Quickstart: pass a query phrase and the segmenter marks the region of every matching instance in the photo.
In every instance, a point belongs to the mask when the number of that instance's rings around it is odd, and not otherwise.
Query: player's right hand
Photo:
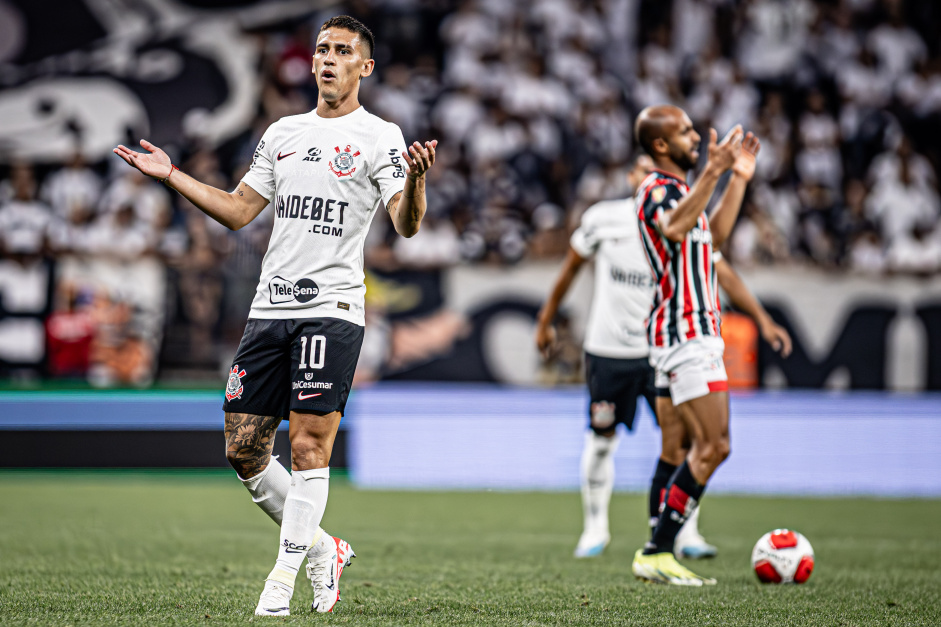
[[[554,326],[546,324],[538,324],[536,332],[536,344],[538,349],[544,360],[548,360],[551,356],[556,348],[557,334]]]
[[[744,137],[744,133],[741,125],[736,125],[729,132],[721,142],[717,144],[717,133],[714,128],[710,128],[709,137],[707,167],[713,168],[719,173],[723,173],[730,169],[738,158],[742,148],[742,142]]]
[[[158,147],[141,138],[140,145],[148,152],[142,153],[133,151],[122,145],[118,146],[112,150],[130,165],[136,168],[144,174],[153,178],[160,180],[166,179],[172,170],[172,163],[168,155]]]

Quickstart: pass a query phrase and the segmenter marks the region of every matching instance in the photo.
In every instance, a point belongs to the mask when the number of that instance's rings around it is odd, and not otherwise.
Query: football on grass
[[[752,566],[759,579],[765,583],[803,583],[808,580],[814,568],[814,554],[812,546],[806,538],[796,531],[785,529],[778,529],[763,535],[756,544],[752,553]]]

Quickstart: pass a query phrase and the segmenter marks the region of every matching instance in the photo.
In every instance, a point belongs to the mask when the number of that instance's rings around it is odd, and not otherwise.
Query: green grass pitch
[[[701,525],[706,537],[721,549],[718,559],[691,565],[720,581],[715,588],[687,589],[641,584],[630,575],[631,556],[645,537],[644,496],[615,494],[612,505],[612,542],[603,558],[576,561],[571,555],[580,527],[580,503],[576,493],[412,492],[358,491],[343,481],[334,481],[324,527],[350,541],[359,556],[341,579],[342,600],[332,615],[309,614],[310,592],[305,579],[299,579],[289,619],[258,618],[251,616],[264,579],[276,555],[277,529],[253,504],[232,473],[86,473],[9,471],[0,473],[0,625],[239,625],[257,623],[384,625],[941,625],[941,500],[797,499],[710,496],[705,499]],[[804,532],[816,548],[817,569],[804,586],[768,586],[759,584],[749,568],[750,549],[761,534],[782,525]]]

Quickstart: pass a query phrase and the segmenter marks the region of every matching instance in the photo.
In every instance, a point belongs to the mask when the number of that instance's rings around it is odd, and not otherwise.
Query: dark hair
[[[340,15],[329,19],[321,27],[320,32],[333,27],[340,28],[358,34],[363,39],[367,46],[367,58],[372,58],[375,45],[374,37],[371,31],[362,23],[358,20],[350,16],[344,15]]]

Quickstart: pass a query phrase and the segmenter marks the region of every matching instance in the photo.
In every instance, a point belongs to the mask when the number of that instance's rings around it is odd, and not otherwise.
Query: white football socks
[[[252,496],[252,500],[277,524],[281,526],[284,505],[291,483],[291,476],[285,467],[278,462],[278,456],[273,456],[267,466],[260,473],[249,479],[239,478]]]
[[[265,469],[250,479],[239,478],[251,495],[254,502],[280,527],[282,523],[284,506],[291,483],[291,475],[287,470],[278,460],[278,456],[273,456]],[[328,541],[329,535],[324,533],[320,535],[320,541],[311,546],[307,556],[313,558],[330,548]]]
[[[284,503],[278,558],[275,566],[267,578],[293,588],[297,573],[309,550],[320,543],[326,534],[319,526],[325,510],[329,489],[329,468],[295,471],[291,474],[291,484]]]
[[[608,535],[609,531],[608,511],[614,483],[614,455],[619,443],[619,436],[615,435],[611,438],[600,436],[589,430],[585,437],[585,443],[581,460],[581,488],[584,516],[584,531],[591,534]]]

